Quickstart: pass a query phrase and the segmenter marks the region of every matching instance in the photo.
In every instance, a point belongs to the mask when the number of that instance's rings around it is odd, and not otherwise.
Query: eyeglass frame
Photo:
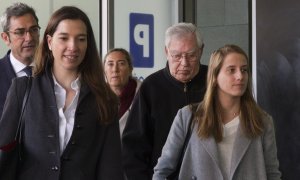
[[[41,27],[37,25],[32,27],[31,27],[27,30],[24,28],[19,28],[13,31],[6,31],[7,33],[11,33],[17,37],[18,38],[24,38],[27,34],[28,32],[31,36],[35,36],[40,35],[40,31]],[[18,32],[19,31],[21,32]]]
[[[197,47],[196,50],[193,50],[189,52],[183,53],[174,54],[170,53],[170,51],[168,48],[168,53],[175,62],[181,62],[184,57],[188,62],[196,62],[198,58],[199,49]]]

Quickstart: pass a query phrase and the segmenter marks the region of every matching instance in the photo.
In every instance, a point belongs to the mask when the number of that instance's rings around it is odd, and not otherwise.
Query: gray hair
[[[38,26],[38,18],[36,15],[35,10],[31,7],[27,5],[24,3],[17,2],[10,6],[6,8],[6,10],[3,14],[0,19],[1,29],[2,27],[3,32],[5,32],[9,31],[10,25],[10,21],[11,17],[15,16],[18,17],[22,16],[26,14],[31,14],[34,18],[36,21]]]
[[[167,29],[165,33],[165,46],[168,47],[170,42],[173,36],[174,37],[183,37],[187,34],[191,33],[195,33],[196,38],[197,40],[197,44],[199,48],[203,46],[203,39],[200,32],[194,24],[190,23],[180,22],[182,23],[179,23],[175,24]]]

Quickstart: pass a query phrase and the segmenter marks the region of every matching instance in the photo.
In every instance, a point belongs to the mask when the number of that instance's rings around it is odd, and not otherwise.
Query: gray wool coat
[[[230,177],[226,179],[223,175],[220,166],[220,161],[218,154],[217,144],[214,138],[210,137],[207,139],[200,139],[197,134],[196,131],[197,124],[195,124],[191,137],[184,155],[182,165],[179,174],[179,179],[184,180],[236,180],[279,180],[281,176],[279,169],[279,163],[277,157],[277,153],[274,129],[272,119],[269,115],[266,115],[263,120],[265,128],[263,134],[259,137],[252,139],[247,138],[242,132],[241,128],[239,126],[233,149],[231,164]],[[157,165],[155,166],[153,180],[164,180],[168,175],[172,173],[175,168],[178,161],[180,150],[183,144],[188,127],[188,122],[191,116],[191,109],[187,106],[178,111],[163,149],[162,154],[158,161]]]

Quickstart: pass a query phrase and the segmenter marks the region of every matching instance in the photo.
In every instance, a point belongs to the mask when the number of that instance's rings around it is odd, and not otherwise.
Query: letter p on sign
[[[130,13],[130,52],[133,58],[133,63],[134,67],[139,67],[152,68],[154,65],[154,20],[153,15],[149,14]]]

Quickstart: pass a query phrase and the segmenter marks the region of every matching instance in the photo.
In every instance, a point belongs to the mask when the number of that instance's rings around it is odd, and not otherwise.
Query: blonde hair
[[[223,130],[222,125],[222,119],[220,111],[220,107],[216,100],[217,86],[217,77],[223,64],[225,58],[228,54],[233,53],[237,53],[243,55],[246,59],[249,67],[249,60],[245,52],[239,47],[235,45],[226,45],[213,52],[210,58],[209,67],[207,77],[207,89],[203,101],[199,105],[199,107],[196,113],[196,118],[198,122],[198,128],[197,132],[199,137],[206,138],[213,135],[217,142],[222,141],[222,134]],[[258,136],[262,133],[263,129],[263,124],[261,119],[263,115],[263,111],[259,107],[255,101],[253,96],[252,85],[252,81],[251,76],[249,71],[248,77],[247,87],[245,93],[241,97],[240,117],[240,121],[242,129],[246,136],[253,138]]]

